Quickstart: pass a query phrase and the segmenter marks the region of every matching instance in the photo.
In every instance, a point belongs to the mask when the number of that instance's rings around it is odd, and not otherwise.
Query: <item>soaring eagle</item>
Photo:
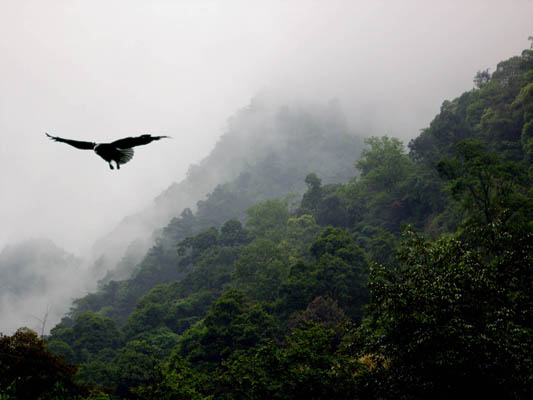
[[[145,145],[157,140],[164,138],[169,138],[169,136],[153,136],[146,134],[136,137],[129,137],[117,140],[110,143],[99,143],[80,141],[52,136],[47,133],[44,133],[52,140],[68,144],[79,149],[88,150],[94,150],[96,154],[108,162],[111,169],[114,169],[112,161],[114,161],[117,169],[120,169],[120,165],[126,163],[131,160],[134,154],[133,146]]]

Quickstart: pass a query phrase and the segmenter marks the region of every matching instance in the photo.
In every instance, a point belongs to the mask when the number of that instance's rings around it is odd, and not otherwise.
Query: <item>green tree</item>
[[[489,224],[498,219],[504,223],[509,219],[524,218],[516,215],[516,213],[527,213],[529,208],[526,187],[527,177],[522,166],[518,162],[506,161],[494,152],[487,151],[486,146],[480,141],[466,141],[458,144],[457,156],[451,160],[443,160],[438,165],[439,174],[450,180],[447,188],[458,203],[459,207],[466,215],[467,222],[482,224]]]
[[[123,348],[119,350],[115,363],[117,370],[117,382],[118,380],[117,394],[124,398],[129,398],[134,399],[138,397],[134,394],[134,389],[141,386],[148,386],[156,384],[159,380],[158,367],[163,359],[163,352],[158,347],[149,344],[145,341],[135,340],[126,344]]]
[[[362,315],[362,306],[367,302],[367,292],[365,287],[366,277],[366,257],[364,252],[355,242],[348,231],[341,228],[325,227],[310,248],[310,252],[315,259],[315,263],[307,263],[300,261],[291,266],[288,277],[282,284],[280,289],[281,303],[281,314],[288,317],[292,312],[304,310],[312,300],[319,296],[325,296],[337,301],[340,307],[352,318],[360,319]]]
[[[231,219],[223,224],[220,231],[219,243],[224,246],[232,246],[241,245],[245,244],[249,242],[248,232],[244,229],[240,221],[235,219]]]
[[[68,344],[61,340],[55,339],[56,340],[47,341],[46,346],[47,350],[56,355],[64,357],[67,361],[71,362],[75,359],[75,355],[73,349]]]
[[[523,117],[523,123],[521,135],[521,143],[524,156],[524,161],[528,169],[530,182],[533,182],[533,82],[532,82],[522,88],[520,92],[513,102],[512,105],[515,113],[522,113]]]
[[[408,174],[411,167],[411,162],[405,151],[403,144],[399,139],[385,136],[380,138],[372,137],[364,140],[369,147],[363,150],[360,160],[356,164],[361,174],[361,182],[366,186],[372,190],[385,191],[390,193],[395,191]]]
[[[88,312],[78,316],[75,320],[72,329],[73,340],[72,347],[76,355],[77,361],[87,361],[91,356],[105,349],[118,349],[122,343],[122,334],[117,327],[115,323],[112,319],[102,317],[92,312]]]
[[[323,195],[322,188],[322,184],[320,180],[315,173],[311,173],[306,176],[305,181],[308,189],[307,192],[303,195],[300,206],[300,214],[304,214],[317,215]]]
[[[307,263],[302,261],[298,261],[290,267],[288,278],[282,282],[280,289],[281,302],[278,308],[278,313],[284,318],[288,318],[292,313],[303,310],[314,298],[320,295],[317,289],[317,284],[315,276],[316,270],[316,265],[312,263]]]
[[[203,394],[209,391],[211,383],[207,375],[192,369],[191,365],[175,351],[169,361],[161,367],[161,374],[158,381],[150,384],[141,385],[133,391],[140,399],[161,400],[202,400],[208,398]]]
[[[283,279],[287,276],[288,270],[286,262],[286,256],[276,244],[270,240],[266,239],[258,238],[248,245],[244,247],[236,263],[233,275],[235,279],[236,286],[246,291],[251,296],[262,301],[274,301],[278,296],[279,287]]]
[[[73,377],[77,370],[76,366],[68,363],[60,356],[55,355],[47,350],[45,341],[39,338],[35,332],[27,329],[21,328],[11,336],[4,336],[0,334],[0,389],[0,399],[74,399],[85,393],[74,381]]]
[[[256,237],[261,237],[271,240],[276,243],[279,242],[285,233],[288,219],[290,215],[288,210],[288,206],[286,202],[281,200],[269,200],[252,207],[247,210],[246,226],[250,229],[251,234]]]
[[[294,314],[290,319],[288,325],[293,328],[301,327],[311,322],[322,325],[325,329],[334,329],[338,334],[342,330],[344,325],[348,323],[349,319],[344,312],[338,305],[337,301],[330,298],[319,296],[310,303],[305,310]]]
[[[285,236],[280,245],[281,251],[288,255],[288,259],[290,263],[294,263],[299,259],[304,259],[311,260],[309,252],[309,248],[315,240],[320,231],[320,227],[316,223],[312,215],[305,214],[298,217],[292,217],[287,220],[287,231]]]
[[[250,348],[277,334],[278,329],[275,319],[262,308],[259,304],[255,304],[240,291],[231,289],[224,293],[222,297],[214,303],[201,324],[196,326],[182,337],[179,346],[179,353],[197,367],[204,366],[210,369],[214,368],[223,360],[229,357],[235,350]]]
[[[212,227],[194,236],[188,237],[178,244],[178,254],[184,257],[188,248],[189,250],[189,255],[180,261],[180,265],[195,264],[206,250],[216,245],[217,245],[219,233],[215,227]]]
[[[340,306],[351,318],[360,319],[362,315],[362,308],[367,303],[366,276],[367,261],[365,253],[355,242],[347,230],[339,228],[327,227],[321,233],[310,249],[311,253],[317,258],[316,280],[318,289],[317,295],[326,295],[336,300]]]
[[[455,237],[447,237],[429,243],[410,231],[408,239],[402,246],[400,256],[401,265],[391,270],[377,264],[372,267],[370,277],[371,302],[369,307],[371,316],[366,322],[363,334],[370,338],[369,353],[381,356],[382,368],[376,370],[375,381],[385,389],[381,397],[426,398],[482,397],[499,398],[526,398],[533,393],[533,387],[530,375],[533,365],[530,355],[533,345],[533,307],[533,291],[530,284],[533,280],[533,235],[521,228],[510,230],[499,222],[477,229],[476,237],[494,237],[500,246],[495,249],[488,240],[485,246],[462,241]]]
[[[473,80],[476,88],[480,88],[487,84],[490,80],[491,76],[489,72],[489,69],[485,69],[477,72]]]
[[[245,351],[235,352],[231,358],[225,362],[216,378],[215,398],[264,400],[269,399],[286,400],[298,398],[315,399],[358,399],[359,395],[356,379],[361,367],[358,362],[347,358],[338,351],[338,341],[334,331],[317,324],[310,324],[302,329],[295,329],[287,338],[287,345],[280,348],[271,342]]]
[[[118,372],[115,363],[115,359],[114,357],[108,360],[94,359],[90,361],[81,363],[77,374],[76,375],[76,380],[79,384],[90,387],[111,392],[115,391],[118,385]]]

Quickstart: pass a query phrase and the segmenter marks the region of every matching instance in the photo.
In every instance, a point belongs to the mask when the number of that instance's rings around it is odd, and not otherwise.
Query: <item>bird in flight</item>
[[[110,143],[98,143],[75,140],[52,136],[47,133],[44,134],[54,141],[68,144],[79,149],[88,150],[94,150],[95,153],[108,162],[111,169],[115,169],[111,161],[114,161],[117,169],[120,169],[120,165],[126,163],[131,160],[134,154],[133,146],[145,145],[157,140],[164,138],[169,138],[169,136],[153,136],[146,134],[140,136],[123,138]]]

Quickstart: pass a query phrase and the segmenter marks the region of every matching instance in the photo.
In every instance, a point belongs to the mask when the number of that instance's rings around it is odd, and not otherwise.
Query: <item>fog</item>
[[[131,0],[97,1],[53,0],[45,1],[2,1],[0,21],[0,247],[31,238],[50,238],[55,244],[78,257],[83,257],[96,241],[112,230],[124,217],[144,209],[173,182],[182,180],[189,165],[206,157],[226,128],[227,118],[246,105],[258,92],[267,91],[282,100],[296,99],[324,103],[337,98],[350,124],[366,135],[392,135],[408,141],[430,122],[442,102],[472,88],[475,71],[489,68],[494,71],[497,63],[529,46],[527,39],[533,32],[533,4],[530,0],[500,1],[310,1],[139,1]],[[134,159],[119,170],[111,171],[106,163],[90,151],[83,151],[46,139],[44,132],[71,139],[104,142],[138,134],[168,135],[174,138],[136,148]]]

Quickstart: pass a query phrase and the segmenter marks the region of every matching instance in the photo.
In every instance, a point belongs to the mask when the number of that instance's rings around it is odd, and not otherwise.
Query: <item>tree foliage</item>
[[[67,399],[80,398],[84,391],[73,379],[78,367],[67,362],[60,356],[55,355],[47,350],[45,341],[39,338],[35,332],[27,329],[21,328],[11,336],[4,336],[0,334],[0,368],[2,372],[0,376],[0,398],[5,399]]]
[[[371,317],[365,324],[371,338],[369,351],[382,355],[385,361],[386,397],[406,395],[411,398],[447,398],[468,395],[474,396],[484,394],[497,397],[522,398],[533,390],[529,376],[533,364],[528,354],[533,347],[531,303],[533,305],[533,292],[530,284],[533,278],[533,237],[531,232],[517,231],[509,232],[499,221],[480,229],[476,229],[475,233],[493,237],[499,242],[499,248],[494,248],[486,241],[483,247],[454,237],[444,238],[432,243],[426,241],[410,231],[400,253],[401,265],[391,270],[377,264],[371,269],[370,286],[372,300],[370,305]]]

